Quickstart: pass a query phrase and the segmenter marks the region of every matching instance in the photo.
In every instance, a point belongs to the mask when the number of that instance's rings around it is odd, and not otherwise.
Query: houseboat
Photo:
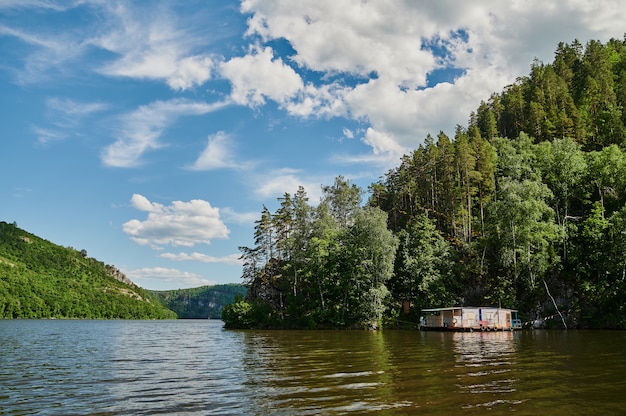
[[[512,331],[522,328],[522,323],[518,316],[517,310],[494,307],[475,307],[453,307],[426,309],[422,309],[422,316],[420,320],[420,329],[429,330],[472,331]]]

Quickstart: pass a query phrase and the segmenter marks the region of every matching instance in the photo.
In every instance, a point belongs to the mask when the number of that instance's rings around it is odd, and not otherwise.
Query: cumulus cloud
[[[204,114],[218,110],[228,104],[227,102],[208,103],[192,101],[184,99],[174,99],[167,101],[158,101],[140,107],[136,110],[121,117],[121,129],[115,142],[105,148],[101,156],[104,164],[113,167],[132,167],[137,165],[141,157],[146,151],[157,149],[164,146],[158,139],[166,128],[177,121],[179,117]]]
[[[195,273],[187,272],[176,269],[159,267],[155,267],[153,268],[144,268],[127,271],[125,273],[132,281],[140,284],[145,283],[141,286],[146,286],[146,283],[150,283],[154,284],[155,282],[164,283],[177,284],[179,288],[186,288],[213,285],[217,283],[202,277]]]
[[[244,263],[240,259],[240,254],[232,254],[227,256],[219,257],[212,256],[205,254],[196,252],[190,253],[192,254],[182,252],[178,254],[170,253],[162,253],[159,257],[171,260],[178,261],[195,261],[205,263],[220,263],[230,265],[241,265]]]
[[[354,132],[351,130],[347,128],[343,128],[342,132],[344,137],[348,139],[353,139],[354,137]]]
[[[221,74],[231,82],[233,91],[231,97],[236,103],[244,105],[257,106],[264,104],[268,98],[279,103],[283,104],[303,89],[303,84],[301,79],[294,69],[284,63],[282,59],[275,57],[272,48],[268,47],[262,48],[258,46],[253,46],[249,54],[242,57],[236,57],[221,64]]]
[[[218,239],[227,239],[230,232],[220,217],[219,209],[212,207],[209,202],[202,200],[192,200],[188,202],[174,201],[168,206],[152,202],[142,195],[134,194],[131,200],[133,207],[149,214],[145,220],[132,219],[123,224],[123,230],[132,240],[141,245],[149,245],[156,249],[160,249],[165,245],[192,247],[198,244],[210,244],[211,240]]]
[[[526,73],[534,56],[550,62],[557,42],[621,36],[626,10],[611,0],[592,4],[575,0],[566,1],[494,2],[485,0],[468,2],[447,1],[429,2],[338,2],[330,0],[303,0],[295,8],[290,0],[243,0],[241,10],[252,15],[248,22],[248,35],[266,42],[279,39],[287,40],[295,52],[289,58],[291,67],[325,74],[332,82],[323,77],[313,83],[300,76],[301,85],[282,90],[279,97],[261,93],[266,87],[272,90],[275,78],[267,74],[254,80],[254,87],[243,88],[241,103],[262,104],[262,97],[275,100],[292,114],[303,116],[345,116],[364,121],[368,126],[362,139],[373,151],[373,160],[394,157],[419,144],[427,134],[443,130],[453,134],[455,124],[465,124],[469,113],[483,100]],[[243,70],[251,65],[239,65],[261,55],[257,52],[229,63]],[[274,76],[286,71],[285,62],[275,60]],[[431,81],[437,72],[456,75],[442,81]],[[258,46],[269,63],[270,52]],[[242,83],[233,80],[236,89]]]
[[[532,0],[524,2],[494,2],[490,0],[418,2],[397,1],[379,2],[320,0],[301,0],[295,6],[292,0],[243,0],[239,10],[248,17],[244,41],[250,43],[241,55],[238,48],[220,48],[215,40],[218,31],[205,18],[220,16],[203,8],[187,8],[169,3],[90,2],[87,7],[99,17],[95,24],[71,26],[71,31],[56,26],[16,28],[8,21],[0,25],[0,35],[18,38],[25,46],[25,67],[15,75],[21,80],[41,80],[55,72],[89,70],[108,76],[161,81],[176,91],[189,90],[213,80],[230,82],[230,100],[240,105],[258,108],[272,101],[293,117],[345,117],[362,122],[362,132],[358,136],[371,150],[371,161],[390,160],[421,143],[426,135],[443,130],[451,134],[456,124],[465,124],[469,113],[483,100],[526,73],[534,57],[549,62],[558,41],[619,38],[623,35],[626,10],[617,0]],[[159,110],[160,104],[149,104],[124,118],[116,141],[103,152],[103,162],[111,166],[135,166],[145,151],[163,146],[157,139],[164,128],[177,118],[155,114],[155,122],[149,122],[141,113]],[[15,10],[26,8],[54,10],[85,6],[84,2],[31,1],[0,3],[0,8]],[[207,166],[217,166],[210,144],[195,164],[198,169],[207,158]],[[87,65],[78,59],[96,50],[98,58]],[[287,54],[276,44],[289,44]]]

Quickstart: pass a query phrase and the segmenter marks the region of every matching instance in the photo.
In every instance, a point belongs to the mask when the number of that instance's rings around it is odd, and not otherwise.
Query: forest
[[[60,246],[29,233],[17,227],[15,223],[0,222],[0,319],[44,318],[55,319],[171,319],[176,318],[176,313],[166,308],[155,296],[122,277],[117,269],[87,256],[87,251]]]
[[[148,291],[153,295],[159,299],[165,306],[176,313],[179,319],[220,319],[224,306],[232,302],[237,295],[246,296],[247,289],[242,284],[221,284],[219,285],[205,286],[193,288],[161,291]]]
[[[244,264],[242,278],[249,292],[225,308],[222,317],[229,328],[385,328],[418,323],[421,308],[461,305],[499,306],[518,309],[525,321],[560,328],[626,328],[626,75],[626,40],[559,43],[552,63],[532,62],[529,73],[478,105],[465,126],[458,126],[452,138],[443,133],[422,138],[423,145],[401,158],[400,163],[365,191],[339,176],[331,186],[323,186],[320,203],[311,205],[303,187],[294,196],[285,192],[275,213],[264,208],[255,226],[254,247],[240,247]]]

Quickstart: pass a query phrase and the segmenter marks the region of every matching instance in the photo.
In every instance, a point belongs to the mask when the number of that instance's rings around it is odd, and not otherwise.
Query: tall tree
[[[341,248],[343,252],[342,279],[345,279],[344,287],[346,291],[344,298],[343,306],[347,323],[352,322],[374,328],[378,328],[381,323],[387,297],[389,293],[386,284],[392,275],[397,242],[395,237],[387,227],[387,215],[379,209],[374,207],[365,207],[355,212],[353,225],[345,230]]]
[[[530,294],[538,289],[538,283],[545,277],[545,273],[554,263],[558,259],[552,249],[552,243],[560,238],[560,229],[553,221],[553,211],[546,202],[552,197],[549,188],[540,182],[526,179],[522,181],[510,178],[503,178],[499,181],[498,198],[491,203],[488,212],[488,222],[494,247],[497,247],[497,259],[512,286],[518,289],[518,294]]]
[[[332,186],[323,186],[322,190],[323,192],[322,202],[328,205],[330,212],[341,227],[347,227],[350,223],[352,217],[361,205],[362,198],[360,189],[354,184],[352,184],[342,176],[338,176]]]
[[[399,244],[395,259],[394,274],[388,285],[396,301],[412,301],[418,308],[443,306],[455,301],[454,293],[449,284],[452,267],[451,250],[449,244],[436,229],[433,221],[424,213],[416,216],[411,220],[405,229],[398,233]]]
[[[468,136],[461,126],[457,126],[455,138],[455,158],[457,185],[459,200],[458,204],[460,217],[462,241],[469,245],[472,238],[472,223],[473,199],[477,191],[476,185],[479,174],[476,170],[476,163],[475,150],[472,145]]]
[[[604,148],[600,151],[594,151],[587,153],[588,175],[588,182],[594,186],[603,209],[611,212],[622,206],[626,197],[626,158],[623,151],[616,145],[611,145]]]
[[[476,129],[469,129],[470,145],[474,148],[475,162],[475,170],[473,178],[477,192],[479,206],[480,222],[480,233],[484,236],[484,208],[486,203],[490,200],[495,188],[495,174],[497,163],[497,154],[495,148],[486,139],[482,137]]]

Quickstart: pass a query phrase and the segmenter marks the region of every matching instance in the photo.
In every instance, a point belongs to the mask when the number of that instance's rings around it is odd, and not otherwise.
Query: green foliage
[[[244,263],[244,275],[249,287],[246,301],[241,301],[225,308],[223,318],[230,327],[282,327],[286,328],[343,327],[358,327],[375,328],[380,326],[388,303],[389,292],[385,284],[393,275],[393,263],[397,242],[393,234],[387,227],[387,216],[382,210],[372,207],[360,207],[361,190],[339,176],[333,186],[324,187],[322,201],[317,208],[309,206],[303,188],[293,199],[288,193],[280,199],[281,207],[273,214],[265,207],[255,228],[255,248],[241,247]]]
[[[395,260],[395,272],[389,283],[390,290],[397,301],[410,301],[418,309],[456,303],[455,292],[455,286],[452,273],[452,255],[450,245],[436,229],[434,222],[424,213],[416,216],[409,221],[407,228],[400,231],[398,235],[400,241]]]
[[[250,302],[246,300],[238,294],[232,303],[226,305],[222,312],[221,318],[224,322],[227,329],[240,329],[261,328],[272,327],[276,324],[272,318],[272,313],[268,304],[261,302]]]
[[[244,285],[236,284],[225,284],[221,285],[205,286],[196,288],[172,290],[166,291],[149,291],[156,297],[167,307],[171,310],[175,312],[180,319],[220,319],[222,315],[222,311],[225,305],[231,303],[236,296],[245,296],[247,290]]]
[[[86,257],[86,252],[59,246],[28,233],[14,225],[0,222],[0,318],[70,318],[93,319],[153,319],[176,318],[176,314],[166,308],[146,290],[116,280],[111,274],[112,268],[92,258]]]
[[[607,45],[592,40],[585,48],[578,42],[559,45],[553,64],[533,63],[528,77],[523,77],[479,106],[466,130],[458,126],[454,141],[440,133],[436,142],[431,136],[378,184],[373,184],[370,203],[388,212],[389,226],[401,239],[395,262],[395,275],[391,282],[392,293],[410,300],[414,305],[433,304],[423,299],[436,298],[436,286],[420,292],[424,276],[439,276],[436,264],[429,260],[438,244],[426,227],[414,225],[425,223],[420,213],[425,212],[453,253],[455,278],[442,286],[443,299],[434,300],[444,306],[455,299],[470,304],[499,304],[520,308],[530,316],[540,316],[553,307],[545,289],[549,284],[559,306],[567,312],[574,324],[583,327],[626,327],[623,300],[626,296],[624,254],[623,213],[626,208],[626,165],[624,136],[626,116],[626,41],[611,40]]]
[[[626,134],[624,123],[626,119],[626,41],[611,39],[606,45],[594,40],[588,42],[585,48],[576,40],[570,44],[559,43],[553,64],[544,64],[537,61],[533,62],[529,76],[520,78],[501,93],[492,95],[488,103],[480,106],[472,123],[479,127],[482,135],[490,140],[496,136],[514,138],[525,132],[539,142],[570,137],[583,146],[587,150],[595,150],[611,144],[624,145]],[[496,121],[498,131],[494,135],[490,113]]]
[[[221,317],[225,324],[225,327],[231,329],[246,329],[251,328],[253,324],[252,313],[252,306],[249,302],[245,301],[241,295],[237,295],[233,302],[234,303],[227,304],[223,309]]]
[[[533,61],[530,73],[480,104],[466,128],[458,125],[453,140],[442,132],[425,138],[423,145],[408,154],[377,183],[371,185],[367,207],[378,207],[383,213],[361,207],[361,191],[340,176],[332,186],[324,186],[322,202],[316,208],[308,206],[302,189],[295,199],[286,193],[276,214],[265,208],[255,230],[255,248],[240,248],[245,262],[243,279],[249,287],[247,298],[230,312],[248,326],[301,327],[374,327],[419,319],[419,308],[456,304],[495,305],[520,308],[526,316],[537,317],[554,314],[554,304],[569,318],[571,326],[626,328],[626,170],[626,41],[612,40],[605,45],[593,40],[584,47],[577,41],[559,44],[552,65]],[[385,234],[380,220],[386,215],[387,228],[394,234]],[[402,305],[413,305],[407,314],[400,312]]]

